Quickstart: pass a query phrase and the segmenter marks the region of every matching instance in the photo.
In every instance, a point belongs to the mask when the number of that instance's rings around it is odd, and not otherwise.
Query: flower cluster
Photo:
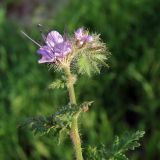
[[[22,30],[22,34],[24,35],[34,43],[40,47],[37,51],[37,52],[41,57],[38,61],[38,63],[48,63],[50,68],[54,68],[56,70],[54,71],[64,70],[64,68],[69,67],[70,67],[72,71],[76,72],[78,74],[85,74],[91,77],[92,73],[100,73],[100,70],[102,66],[108,67],[108,63],[107,65],[106,62],[110,54],[107,47],[106,48],[106,44],[102,42],[100,38],[100,34],[89,34],[89,32],[83,28],[78,28],[73,34],[72,36],[66,36],[66,32],[64,36],[63,36],[58,32],[54,30],[50,32],[46,35],[42,34],[42,37],[44,41],[44,45],[41,45],[31,38],[25,33]]]
[[[91,42],[93,41],[93,38],[90,34],[89,36],[87,31],[83,31],[85,30],[82,28],[80,28],[76,30],[75,33],[75,37],[77,41],[77,43],[79,47],[83,46],[84,43]]]
[[[40,60],[37,62],[42,63],[50,63],[63,60],[65,56],[66,56],[71,53],[72,53],[72,47],[73,45],[71,40],[65,38],[56,31],[52,31],[48,33],[48,35],[44,38],[45,42],[45,45],[41,46],[40,47],[36,52],[42,56]],[[86,32],[83,28],[79,28],[74,32],[76,41],[78,47],[83,47],[81,46],[85,44],[93,41],[93,37]]]

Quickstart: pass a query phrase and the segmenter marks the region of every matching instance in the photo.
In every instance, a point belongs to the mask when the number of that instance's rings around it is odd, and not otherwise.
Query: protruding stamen
[[[43,47],[42,46],[30,37],[24,32],[22,30],[21,33],[25,36],[35,44],[39,46],[39,47]]]

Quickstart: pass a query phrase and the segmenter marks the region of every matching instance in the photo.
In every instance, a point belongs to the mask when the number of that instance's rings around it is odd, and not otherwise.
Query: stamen
[[[40,47],[42,47],[42,46],[30,37],[24,32],[22,30],[21,33],[34,43]]]
[[[44,27],[40,24],[38,24],[37,27],[39,28],[39,32],[40,32],[43,39],[46,44],[46,40],[47,38],[43,32],[44,31]],[[48,44],[48,46],[53,53],[54,53],[54,51],[52,47],[50,46],[52,46],[50,42],[48,41],[49,46]],[[42,32],[42,30],[43,30],[43,31]]]

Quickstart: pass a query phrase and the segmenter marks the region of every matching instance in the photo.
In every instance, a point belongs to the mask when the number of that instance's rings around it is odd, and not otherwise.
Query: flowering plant
[[[42,135],[51,132],[57,133],[60,138],[64,133],[70,136],[74,147],[75,152],[75,156],[77,160],[83,160],[84,158],[82,152],[81,141],[78,127],[78,123],[81,114],[88,111],[89,107],[94,101],[87,101],[80,104],[77,104],[74,88],[78,75],[83,74],[90,76],[94,73],[99,73],[102,66],[108,67],[106,62],[110,54],[105,44],[100,40],[100,35],[96,34],[89,34],[89,32],[83,28],[79,28],[74,32],[73,36],[68,36],[66,33],[62,36],[61,34],[54,30],[50,32],[46,35],[42,34],[42,37],[44,41],[44,45],[41,45],[32,39],[27,35],[23,31],[22,33],[35,43],[39,47],[37,53],[41,56],[37,63],[47,63],[58,72],[60,71],[64,75],[62,79],[59,79],[53,82],[49,87],[54,89],[55,88],[62,88],[66,87],[68,92],[69,99],[69,103],[64,106],[59,108],[57,112],[47,117],[42,116],[38,116],[26,119],[20,126],[30,125],[32,130],[35,134],[39,133]],[[125,134],[120,138],[116,137],[115,140],[109,149],[102,145],[99,150],[95,147],[89,147],[87,151],[85,159],[92,160],[107,159],[114,160],[122,159],[126,160],[127,158],[124,153],[128,150],[139,146],[138,140],[143,136],[144,132],[142,131],[138,131],[133,134]]]

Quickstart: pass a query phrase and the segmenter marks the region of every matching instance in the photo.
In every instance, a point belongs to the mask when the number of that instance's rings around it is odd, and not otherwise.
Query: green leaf
[[[61,144],[63,142],[66,137],[66,135],[68,135],[69,134],[69,130],[67,128],[63,128],[59,131],[58,144]],[[66,133],[67,133],[68,134],[66,134]]]
[[[94,102],[92,101],[88,101],[78,105],[73,105],[69,104],[65,106],[60,107],[55,113],[50,115],[51,116],[46,117],[39,115],[40,116],[31,117],[27,118],[20,123],[19,127],[24,127],[28,126],[30,130],[35,134],[33,135],[39,135],[41,136],[47,134],[52,134],[56,136],[57,134],[58,138],[58,144],[59,144],[64,141],[65,137],[68,135],[69,135],[70,128],[73,115],[78,112],[85,112],[88,110],[88,106],[89,106]]]
[[[127,155],[121,154],[117,154],[114,158],[114,160],[127,160],[129,159],[125,156]],[[111,160],[110,158],[109,160]]]
[[[51,89],[55,89],[64,88],[65,86],[65,82],[62,80],[58,79],[56,80],[49,85],[50,90]]]
[[[99,158],[98,151],[96,147],[92,147],[90,145],[87,149],[87,152],[85,152],[86,154],[86,160],[99,160]]]
[[[47,122],[46,118],[42,116],[38,116],[34,117],[27,118],[21,123],[20,123],[19,127],[31,126],[30,127],[30,128],[36,136],[37,133],[38,134],[42,135],[46,133],[47,131],[47,127],[45,125]]]
[[[143,137],[145,133],[144,131],[138,131],[134,133],[127,132],[123,134],[120,138],[117,135],[115,138],[112,144],[108,147],[102,145],[99,150],[98,150],[94,151],[98,157],[98,158],[94,160],[98,160],[100,159],[109,160],[128,160],[128,159],[125,154],[129,150],[133,150],[138,147],[140,146],[139,139]],[[93,150],[90,149],[90,152],[93,154]],[[95,148],[93,149],[95,150]],[[90,153],[89,155],[91,155]],[[90,159],[92,159],[91,157]]]
[[[20,123],[19,127],[22,127],[29,126],[30,130],[35,134],[33,135],[40,135],[40,136],[51,133],[51,134],[58,135],[59,139],[58,140],[59,143],[63,141],[63,138],[67,135],[68,135],[70,129],[72,117],[75,113],[79,111],[80,107],[81,106],[73,105],[69,105],[71,104],[64,106],[60,108],[53,114],[47,117],[42,116],[38,116],[27,118],[21,123]]]

